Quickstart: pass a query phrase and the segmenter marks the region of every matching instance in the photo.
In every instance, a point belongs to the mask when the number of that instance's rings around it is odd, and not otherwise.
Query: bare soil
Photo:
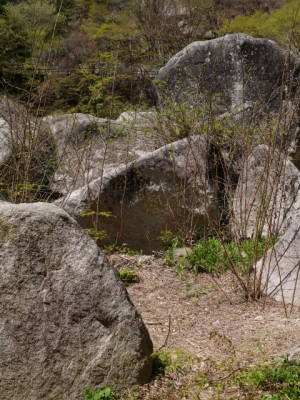
[[[286,310],[283,305],[268,298],[264,298],[258,301],[247,301],[233,275],[229,271],[220,277],[213,277],[208,274],[193,275],[190,271],[178,276],[175,267],[164,264],[163,255],[149,256],[130,256],[121,254],[110,256],[110,260],[116,269],[124,266],[134,270],[141,276],[141,282],[128,286],[128,292],[133,302],[141,314],[153,341],[155,351],[171,353],[172,364],[165,377],[154,381],[138,391],[139,395],[138,399],[240,399],[248,398],[231,385],[226,385],[235,373],[245,366],[263,363],[287,354],[290,349],[299,346],[300,308],[288,306]],[[202,378],[205,374],[205,384],[199,384]],[[135,398],[128,394],[126,398]]]

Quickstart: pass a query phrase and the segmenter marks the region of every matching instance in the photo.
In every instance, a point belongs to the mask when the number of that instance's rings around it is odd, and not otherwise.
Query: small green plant
[[[206,241],[201,241],[193,248],[191,252],[187,253],[186,258],[187,262],[189,266],[193,271],[197,273],[202,272],[211,272],[220,273],[224,272],[225,268],[223,254],[223,250],[222,243],[217,238],[213,238]]]
[[[103,239],[107,237],[107,232],[104,230],[99,230],[95,228],[87,228],[83,230],[88,234],[96,241],[98,241]]]
[[[124,268],[120,268],[117,272],[120,278],[125,285],[128,286],[129,284],[138,283],[140,282],[140,278],[139,274],[134,271],[133,271],[128,268],[122,267]]]
[[[272,363],[265,365],[254,366],[256,368],[248,368],[236,375],[235,382],[245,393],[250,396],[246,398],[251,398],[265,400],[279,400],[283,399],[296,400],[300,399],[300,365],[299,361],[291,361],[287,359],[280,359]],[[259,397],[251,396],[259,391]]]
[[[157,377],[161,377],[168,373],[176,373],[182,371],[182,370],[191,366],[193,360],[193,356],[187,353],[181,349],[176,349],[171,351],[164,351],[160,350],[152,354],[153,362],[153,375]]]
[[[170,245],[167,249],[165,255],[165,260],[164,258],[165,263],[169,265],[173,265],[177,263],[175,262],[174,257],[174,249],[182,247],[182,244],[179,238],[176,237],[171,240],[171,244]]]
[[[109,244],[104,247],[104,251],[108,254],[126,254],[130,256],[135,256],[144,254],[142,250],[134,250],[129,248],[128,246],[124,245],[119,246],[115,244]]]
[[[84,400],[117,400],[117,395],[114,389],[110,387],[105,387],[97,391],[95,391],[91,389],[87,389],[84,394]]]

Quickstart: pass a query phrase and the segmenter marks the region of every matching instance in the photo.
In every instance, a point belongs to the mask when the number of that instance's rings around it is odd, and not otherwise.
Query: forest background
[[[131,108],[148,109],[155,104],[155,98],[152,88],[152,81],[158,71],[171,57],[188,44],[197,40],[205,40],[235,32],[244,32],[253,36],[270,38],[295,51],[300,49],[300,17],[298,0],[252,0],[248,1],[242,0],[93,0],[38,0],[12,1],[0,0],[0,92],[17,97],[39,116],[52,113],[78,112],[89,113],[100,117],[115,118],[123,111]]]

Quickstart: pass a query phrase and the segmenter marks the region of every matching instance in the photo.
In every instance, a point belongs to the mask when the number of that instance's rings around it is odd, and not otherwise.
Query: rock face
[[[189,105],[200,105],[212,103],[212,110],[220,114],[232,111],[244,104],[251,104],[254,112],[275,111],[282,107],[282,99],[288,100],[296,94],[299,77],[299,59],[295,56],[280,47],[270,40],[253,38],[247,35],[239,33],[227,35],[213,40],[197,42],[192,43],[178,53],[160,70],[157,80],[157,90],[161,103],[168,99],[180,103],[185,103]]]
[[[10,133],[11,133],[9,125],[4,119],[0,117],[0,165],[1,165],[7,161],[11,155],[12,149],[10,145]]]
[[[233,200],[232,231],[237,239],[249,237],[255,237],[275,235],[281,237],[278,241],[255,266],[258,284],[262,292],[286,304],[293,303],[300,306],[300,263],[300,226],[299,222],[300,204],[300,172],[286,156],[262,144],[256,148],[245,164]]]
[[[167,229],[176,232],[181,230],[181,234],[185,234],[184,229],[190,229],[189,234],[206,226],[208,215],[211,219],[217,212],[218,183],[214,181],[213,172],[206,162],[210,159],[211,150],[206,137],[197,136],[178,141],[165,146],[147,155],[141,157],[136,161],[115,169],[90,183],[86,186],[57,201],[58,205],[62,207],[68,212],[76,216],[83,227],[91,229],[96,228],[108,236],[101,243],[125,243],[134,249],[142,249],[145,253],[162,248],[163,244],[158,238],[161,232]]]
[[[296,201],[299,197],[300,183],[300,172],[287,157],[287,156],[265,145],[261,145],[256,147],[250,157],[245,161],[233,199],[232,204],[232,212],[231,221],[232,231],[237,238],[245,238],[272,235],[283,235],[296,217],[297,220],[300,211]]]
[[[291,225],[281,239],[269,250],[264,258],[257,263],[256,267],[258,279],[261,280],[261,291],[279,301],[289,304],[300,305],[300,262],[300,235],[299,212]],[[298,211],[300,208],[300,199],[298,199],[297,204]]]
[[[104,255],[92,240],[82,230],[75,221],[62,210],[53,205],[42,203],[13,205],[9,203],[0,203],[0,354],[0,391],[2,400],[22,400],[26,399],[43,400],[82,400],[85,388],[96,388],[105,385],[127,386],[147,382],[151,375],[151,362],[152,344],[141,318],[128,298],[126,291]]]
[[[126,160],[130,159],[130,161],[139,157],[137,153],[141,150],[149,152],[154,145],[143,145],[143,138],[146,142],[145,133],[145,126],[153,120],[153,113],[132,113],[128,112],[121,115],[117,121],[101,118],[97,118],[91,115],[79,113],[47,116],[42,121],[49,129],[55,139],[58,151],[58,167],[52,183],[52,187],[53,191],[65,195],[71,191],[80,188],[103,174],[106,169],[118,166]]]
[[[107,138],[120,134],[122,130],[122,125],[114,121],[104,118],[98,118],[89,114],[77,113],[71,114],[63,114],[48,116],[43,118],[43,122],[49,125],[50,130],[58,142],[65,145],[72,145],[76,144],[77,146],[81,144],[89,137],[103,135]]]

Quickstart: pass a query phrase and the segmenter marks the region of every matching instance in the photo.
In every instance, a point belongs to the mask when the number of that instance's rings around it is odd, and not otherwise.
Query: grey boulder
[[[244,104],[251,104],[254,112],[259,114],[263,111],[276,111],[282,107],[282,100],[292,100],[296,94],[299,81],[299,58],[292,53],[280,47],[273,41],[266,39],[254,38],[245,34],[237,33],[211,40],[194,42],[175,55],[159,72],[156,85],[160,102],[168,104],[169,100],[179,103],[184,103],[188,106],[196,106],[211,105],[211,111],[220,114],[232,111]]]
[[[151,378],[151,364],[152,342],[140,316],[129,299],[126,291],[104,255],[92,240],[67,213],[53,205],[42,203],[13,205],[9,203],[0,203],[0,391],[2,400],[68,400],[82,400],[85,388],[97,388],[107,385],[121,387],[145,383]]]
[[[232,199],[230,212],[231,216],[231,230],[237,239],[255,237],[266,236],[283,235],[290,226],[293,220],[297,219],[300,211],[298,202],[300,186],[300,172],[289,159],[287,155],[265,145],[260,145],[255,148],[252,153],[244,162],[237,186]]]
[[[9,125],[6,120],[0,117],[0,165],[1,165],[6,162],[10,157],[12,152],[11,141],[11,130]]]
[[[56,204],[62,207],[69,213],[77,218],[81,226],[88,229],[95,229],[107,236],[101,240],[102,244],[109,243],[126,244],[135,249],[141,249],[146,253],[163,248],[164,243],[158,238],[163,231],[167,230],[189,236],[207,225],[209,219],[213,218],[218,213],[218,184],[210,174],[210,169],[207,163],[210,158],[210,146],[206,136],[195,136],[171,143],[141,157],[137,160],[112,170],[83,187],[58,200]]]
[[[266,254],[256,265],[257,278],[262,292],[268,295],[278,301],[299,306],[300,302],[300,234],[299,213],[295,218],[294,222],[287,230],[283,236]],[[300,206],[300,202],[298,199],[298,209]]]

